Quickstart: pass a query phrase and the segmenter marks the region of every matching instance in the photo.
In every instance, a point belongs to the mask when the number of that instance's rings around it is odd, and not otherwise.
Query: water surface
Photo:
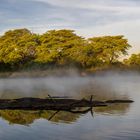
[[[56,78],[50,78],[48,81],[46,78],[36,79],[1,79],[0,84],[1,98],[10,98],[34,95],[36,97],[46,97],[48,92],[54,95],[58,94],[63,95],[75,96],[75,98],[89,98],[91,93],[93,93],[95,99],[105,100],[111,98],[120,99],[131,99],[135,101],[134,103],[130,104],[121,104],[111,105],[107,107],[103,107],[93,108],[93,117],[91,111],[84,113],[78,113],[74,114],[69,112],[59,111],[61,112],[51,111],[31,111],[17,110],[13,111],[9,110],[0,110],[0,139],[5,140],[16,140],[14,139],[23,140],[32,140],[30,139],[39,140],[79,140],[119,140],[133,140],[140,139],[140,78],[139,74],[128,74],[124,75],[118,74],[112,74],[114,75],[109,75],[94,77],[88,77],[82,78],[82,77]],[[86,108],[81,109],[85,110]],[[27,93],[30,92],[30,94]]]

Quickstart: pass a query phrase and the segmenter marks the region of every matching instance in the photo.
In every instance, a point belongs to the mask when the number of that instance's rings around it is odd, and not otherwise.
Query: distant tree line
[[[14,70],[38,68],[45,69],[49,67],[76,67],[86,69],[95,68],[100,67],[98,68],[108,67],[116,65],[133,65],[140,66],[140,54],[133,54],[130,58],[126,60],[126,58],[122,63],[119,58],[128,54],[127,52],[131,45],[129,44],[127,39],[125,39],[123,35],[114,36],[110,36],[94,37],[86,39],[82,37],[75,34],[73,30],[69,30],[65,29],[61,30],[51,30],[41,35],[33,33],[27,29],[15,29],[17,30],[11,30],[7,31],[4,35],[0,36],[0,71]]]

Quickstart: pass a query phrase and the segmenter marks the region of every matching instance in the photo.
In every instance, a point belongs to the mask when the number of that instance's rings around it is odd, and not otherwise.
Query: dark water
[[[82,78],[79,77],[75,78],[52,78],[48,80],[44,79],[1,79],[0,82],[1,98],[10,98],[18,96],[27,96],[32,95],[39,97],[47,96],[48,92],[50,93],[64,95],[75,96],[75,98],[80,98],[84,97],[89,98],[89,96],[92,92],[94,94],[94,98],[104,100],[112,98],[122,99],[131,99],[135,101],[134,103],[130,104],[121,104],[111,105],[107,107],[103,107],[93,108],[93,117],[91,111],[84,113],[73,113],[61,111],[60,112],[52,111],[21,111],[17,110],[13,111],[7,110],[0,111],[0,140],[65,140],[117,140],[140,140],[140,76],[137,74],[132,74],[122,75],[114,74],[105,76]],[[49,91],[43,86],[50,87]],[[87,108],[83,108],[80,110],[84,110]],[[58,91],[55,89],[59,89]]]

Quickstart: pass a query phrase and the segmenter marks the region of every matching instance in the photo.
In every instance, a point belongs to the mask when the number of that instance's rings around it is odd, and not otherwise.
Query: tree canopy
[[[98,59],[108,64],[111,64],[118,61],[118,58],[123,55],[127,55],[127,50],[131,47],[128,43],[127,39],[123,38],[125,37],[121,35],[119,36],[108,36],[98,37],[90,38],[89,41],[90,47],[91,45],[94,49],[94,51]]]
[[[25,29],[19,29],[15,30],[6,32],[3,36],[0,37],[0,62],[12,64],[19,63],[24,63],[26,60],[26,62],[31,58],[34,56],[35,52],[35,47],[37,47],[38,46],[37,35],[31,33],[29,30]]]
[[[124,60],[124,63],[129,66],[135,67],[139,67],[140,69],[140,53],[136,54],[132,54],[130,57],[130,58]]]
[[[122,35],[112,36],[93,37],[86,39],[78,35],[72,30],[65,29],[59,30],[50,30],[45,33],[41,35],[33,33],[27,29],[17,29],[13,30],[7,31],[4,35],[0,36],[0,67],[7,66],[7,64],[9,68],[19,69],[31,64],[37,64],[57,66],[65,66],[72,65],[77,66],[83,68],[88,68],[106,65],[111,65],[119,61],[119,57],[127,55],[127,51],[131,46],[126,39]]]
[[[45,63],[62,64],[67,64],[67,62],[70,58],[71,54],[70,53],[73,48],[76,50],[76,47],[80,47],[83,39],[75,34],[73,30],[61,30],[55,31],[57,30],[51,30],[40,36],[40,39],[41,45],[39,45],[36,49],[36,56],[35,60],[36,62]]]

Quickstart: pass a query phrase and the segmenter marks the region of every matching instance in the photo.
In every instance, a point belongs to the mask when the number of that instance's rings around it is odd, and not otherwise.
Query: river
[[[0,139],[3,140],[69,140],[123,140],[139,140],[140,138],[140,75],[136,73],[130,73],[124,74],[113,73],[99,76],[85,77],[74,76],[72,77],[60,77],[38,78],[10,78],[0,79],[0,93],[1,98],[5,98],[28,97],[30,96],[35,97],[47,97],[47,94],[63,96],[71,96],[77,98],[90,98],[90,95],[93,94],[95,99],[105,100],[110,99],[130,99],[134,100],[134,103],[128,104],[120,104],[110,105],[106,107],[99,107],[93,108],[85,113],[73,113],[62,111],[48,111],[42,110],[35,111],[13,110],[0,110]]]

